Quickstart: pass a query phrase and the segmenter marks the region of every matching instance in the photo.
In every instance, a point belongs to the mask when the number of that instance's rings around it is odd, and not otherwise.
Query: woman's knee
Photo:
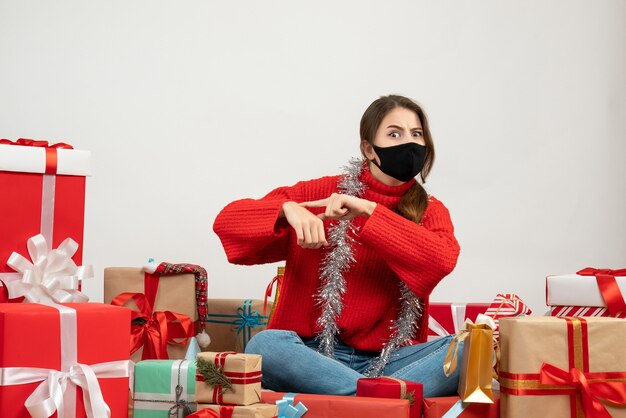
[[[266,355],[275,351],[286,344],[302,343],[300,339],[295,332],[291,331],[272,329],[268,330],[264,330],[254,335],[248,343],[245,350],[246,354],[255,354]]]

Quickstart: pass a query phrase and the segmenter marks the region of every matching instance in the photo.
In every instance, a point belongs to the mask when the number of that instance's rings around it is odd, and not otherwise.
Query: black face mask
[[[380,166],[375,159],[371,162],[376,165],[382,172],[402,182],[407,182],[416,176],[422,169],[425,162],[426,146],[412,142],[408,143],[386,147],[380,147],[372,145],[380,160]]]

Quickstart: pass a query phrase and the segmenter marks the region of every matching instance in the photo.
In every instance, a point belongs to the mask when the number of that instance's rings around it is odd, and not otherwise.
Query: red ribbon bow
[[[626,404],[626,382],[606,381],[601,381],[607,373],[585,373],[579,369],[573,368],[568,372],[551,364],[543,363],[540,370],[540,383],[547,385],[554,385],[571,387],[581,393],[582,401],[582,405],[585,417],[590,418],[611,418],[611,415],[600,401],[602,399],[609,402],[622,405]]]
[[[210,409],[206,408],[197,411],[197,412],[193,413],[186,418],[220,418],[220,415],[216,412]]]
[[[131,318],[131,354],[143,346],[142,359],[168,359],[167,344],[185,345],[193,335],[193,323],[187,315],[176,313],[170,311],[154,312],[145,294],[127,292],[117,295],[110,304],[122,306],[132,298],[140,312],[133,311]],[[174,339],[182,339],[179,343]],[[142,320],[140,324],[135,321]]]
[[[577,272],[576,274],[584,276],[595,276],[596,280],[604,301],[610,314],[614,316],[621,312],[626,312],[626,304],[616,280],[614,276],[626,276],[626,268],[614,270],[610,269],[599,269],[588,267]]]

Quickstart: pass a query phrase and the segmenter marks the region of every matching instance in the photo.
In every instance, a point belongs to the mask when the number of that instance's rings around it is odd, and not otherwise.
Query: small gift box
[[[577,318],[528,317],[524,318],[507,318],[500,321],[501,360],[500,365],[501,415],[506,418],[548,417],[553,418],[590,417],[626,417],[626,357],[623,350],[626,345],[626,320],[613,318]]]
[[[198,403],[226,404],[235,405],[249,405],[260,401],[261,383],[261,356],[257,355],[228,352],[202,352],[197,355],[196,370],[196,387],[195,396]]]
[[[574,274],[546,276],[546,301],[548,306],[606,307],[610,316],[623,317],[626,312],[625,296],[626,292],[626,269],[612,270],[587,267]]]
[[[128,400],[130,364],[128,351],[130,309],[95,303],[71,303],[62,305],[20,304],[0,304],[0,417],[5,418],[47,417],[56,412],[58,417],[106,417],[109,409],[111,417],[126,417],[128,412]]]
[[[199,266],[191,264],[151,263],[141,268],[106,268],[104,275],[104,302],[119,305],[125,305],[134,308],[131,347],[132,352],[131,359],[135,361],[150,359],[184,359],[189,338],[194,335],[194,321],[200,317],[201,327],[206,313],[207,279],[206,270]]]
[[[211,338],[211,342],[208,348],[214,352],[231,351],[240,352],[244,352],[247,344],[251,337],[266,328],[268,323],[268,316],[262,314],[264,306],[264,302],[260,300],[224,299],[208,299],[208,311],[205,328],[207,333]],[[271,302],[269,302],[269,308],[271,309]]]
[[[410,418],[422,418],[422,408],[423,386],[421,383],[390,377],[380,377],[378,378],[362,378],[357,381],[357,385],[356,396],[369,397],[381,397],[397,399],[405,399],[409,400],[410,406]]]
[[[244,406],[215,405],[213,404],[198,404],[198,412],[197,417],[202,418],[202,409],[208,409],[217,413],[218,418],[272,418],[277,416],[277,408],[275,404],[257,403],[252,405]]]
[[[79,266],[82,262],[82,256],[86,176],[91,175],[90,152],[74,150],[71,145],[62,143],[50,144],[45,141],[21,139],[15,142],[0,138],[0,205],[2,215],[0,219],[0,282],[8,282],[21,279],[21,274],[6,263],[13,252],[24,255],[28,254],[27,240],[38,234],[42,234],[50,248],[58,248],[68,237],[77,244],[76,251],[69,257]]]
[[[324,395],[308,394],[288,394],[277,392],[263,391],[261,394],[262,402],[277,403],[280,418],[291,416],[309,418],[352,418],[356,417],[363,418],[409,418],[409,400],[401,399]],[[281,415],[281,409],[290,409],[287,414]]]
[[[195,362],[188,360],[148,360],[138,362],[135,367],[134,393],[133,397],[134,411],[134,418],[156,418],[160,417],[167,418],[175,417],[180,418],[184,417],[196,410],[195,401]]]
[[[445,416],[447,418],[498,418],[500,415],[499,394],[494,394],[494,404],[474,403],[463,403],[458,396],[443,397],[429,398],[425,398],[423,404],[424,418],[441,418]]]

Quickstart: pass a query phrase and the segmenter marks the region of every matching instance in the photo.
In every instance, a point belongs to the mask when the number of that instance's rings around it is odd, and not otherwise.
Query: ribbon
[[[466,314],[466,304],[457,304],[453,303],[451,306],[451,313],[453,322],[454,332],[455,334],[462,330],[464,326]],[[429,315],[428,322],[428,328],[432,331],[437,335],[441,337],[452,335],[431,315]]]
[[[58,417],[67,418],[72,418],[76,416],[76,387],[81,387],[86,414],[88,418],[102,418],[111,416],[111,412],[103,397],[98,380],[102,378],[129,377],[130,361],[115,361],[90,365],[82,364],[77,362],[77,331],[76,310],[62,305],[49,305],[60,312],[60,342],[61,364],[59,369],[54,369],[19,367],[0,368],[0,386],[7,385],[17,385],[41,382],[26,400],[24,405],[33,418],[48,418],[56,412]]]
[[[145,295],[141,293],[124,292],[118,295],[112,300],[111,305],[122,306],[131,299],[135,302],[140,312],[133,311],[131,315],[131,354],[143,346],[142,359],[168,359],[167,344],[186,345],[193,334],[193,323],[188,316],[170,311],[154,312],[152,306]],[[174,339],[182,339],[179,343]]]
[[[278,267],[278,273],[270,282],[266,288],[264,297],[263,316],[267,315],[268,298],[271,297],[274,285],[276,284],[276,294],[274,302],[274,306],[276,305],[280,288],[281,287],[284,275],[284,267]]]
[[[614,270],[610,269],[599,269],[588,267],[577,272],[576,274],[584,276],[595,276],[597,283],[603,299],[611,316],[616,316],[622,312],[626,312],[626,304],[616,280],[614,276],[626,276],[626,268]]]
[[[220,415],[216,412],[208,408],[204,408],[188,416],[188,418],[220,418]]]
[[[45,174],[57,174],[57,149],[74,149],[71,145],[64,143],[49,144],[48,141],[27,139],[25,138],[21,138],[14,142],[7,139],[0,139],[0,144],[7,145],[12,145],[36,147],[40,147],[45,149],[46,158],[45,161]]]
[[[468,319],[465,322],[464,328],[457,332],[451,341],[446,354],[443,367],[444,373],[448,378],[456,369],[458,361],[458,351],[461,343],[469,336],[472,329],[483,329],[487,328],[492,330],[496,327],[494,319],[484,314],[479,314],[475,323]]]
[[[543,363],[538,374],[515,374],[501,371],[501,392],[517,396],[566,395],[570,396],[570,417],[575,418],[611,418],[610,414],[600,400],[620,405],[626,405],[626,372],[589,372],[588,333],[588,326],[585,318],[563,317],[567,324],[569,371],[561,369],[551,364]]]
[[[298,395],[294,393],[286,393],[281,400],[276,401],[277,409],[278,411],[277,418],[301,418],[308,410],[305,405],[301,402],[294,406],[295,398]]]
[[[456,418],[470,405],[469,403],[465,403],[461,400],[459,400],[441,417],[444,418]]]
[[[235,341],[238,341],[239,337],[242,336],[242,351],[245,351],[247,344],[252,336],[252,330],[257,327],[267,325],[268,316],[262,315],[256,311],[252,311],[253,300],[243,300],[243,305],[237,308],[236,314],[208,314],[206,322],[209,323],[214,323],[232,325],[235,332]],[[219,319],[207,319],[209,318],[221,318]],[[224,320],[232,318],[232,320]]]
[[[46,240],[43,235],[39,234],[27,240],[28,251],[32,261],[13,251],[6,264],[21,274],[21,279],[6,282],[9,298],[25,297],[28,302],[45,304],[86,302],[90,299],[78,290],[80,281],[93,277],[93,270],[91,265],[77,267],[72,258],[78,248],[78,244],[70,238],[64,240],[57,249],[50,251]]]

